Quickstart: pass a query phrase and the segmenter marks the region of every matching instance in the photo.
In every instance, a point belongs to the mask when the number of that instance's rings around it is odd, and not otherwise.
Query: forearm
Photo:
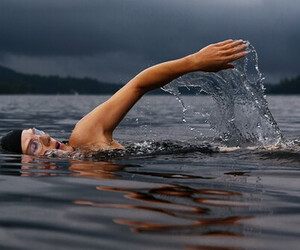
[[[247,47],[242,40],[235,41],[231,40],[228,40],[223,42],[215,44],[212,44],[195,53],[179,59],[159,64],[149,68],[143,71],[131,80],[130,84],[134,84],[138,88],[144,93],[151,90],[161,87],[179,77],[190,72],[197,71],[216,72],[223,69],[234,68],[231,62],[244,56],[248,53],[244,51]]]
[[[173,80],[183,75],[193,71],[191,56],[186,57],[175,60],[166,62],[150,67],[143,71],[139,74],[132,80],[132,84],[136,84],[137,89],[138,87],[142,92],[146,92],[162,87]]]

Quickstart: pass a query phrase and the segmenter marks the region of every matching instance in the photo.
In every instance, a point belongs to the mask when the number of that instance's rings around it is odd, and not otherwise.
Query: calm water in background
[[[0,152],[0,249],[208,249],[299,249],[300,225],[300,154],[297,147],[285,150],[250,150],[242,149],[232,152],[223,153],[198,150],[205,142],[213,146],[219,146],[214,134],[201,116],[187,118],[187,123],[183,123],[181,107],[173,96],[146,96],[128,115],[114,135],[124,145],[138,145],[149,150],[150,154],[106,160],[85,160],[50,158],[34,158]],[[57,139],[67,139],[74,125],[82,116],[107,98],[107,96],[0,96],[0,137],[11,129],[34,126],[44,130]],[[270,108],[284,135],[289,140],[300,138],[300,96],[272,96],[268,98]],[[207,96],[185,98],[186,105],[197,103],[203,112],[210,107],[211,99]]]

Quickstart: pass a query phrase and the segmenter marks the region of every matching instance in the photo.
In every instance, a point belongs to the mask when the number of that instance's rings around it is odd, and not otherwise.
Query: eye
[[[41,145],[38,141],[35,140],[31,142],[30,147],[30,154],[34,154],[32,155],[38,154],[41,150],[41,148],[42,150]]]

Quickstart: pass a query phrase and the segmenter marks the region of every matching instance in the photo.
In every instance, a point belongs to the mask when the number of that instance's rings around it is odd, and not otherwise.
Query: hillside
[[[20,73],[5,67],[0,66],[0,94],[76,94],[74,93],[83,94],[113,94],[124,85],[120,84],[104,83],[95,79],[87,78],[64,77],[56,76],[47,76],[33,75]],[[275,85],[265,84],[267,94],[300,94],[300,76],[292,79],[286,79]],[[195,91],[191,91],[181,87],[180,91],[184,94],[195,94]],[[159,90],[151,91],[151,94],[163,94],[166,92]]]
[[[52,76],[48,76],[32,75],[19,73],[10,69],[0,66],[0,94],[72,94],[76,93],[85,94],[110,94],[115,92],[123,86],[120,84],[114,84],[104,83],[94,79],[88,78],[81,78]]]
[[[291,79],[285,79],[279,82],[281,83],[274,85],[266,85],[266,93],[269,94],[278,94],[287,95],[300,94],[300,75],[296,77]]]

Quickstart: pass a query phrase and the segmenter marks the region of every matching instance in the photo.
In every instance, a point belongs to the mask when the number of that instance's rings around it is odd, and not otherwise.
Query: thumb
[[[225,65],[224,64],[223,69],[231,69],[236,67],[232,64],[229,63]]]

